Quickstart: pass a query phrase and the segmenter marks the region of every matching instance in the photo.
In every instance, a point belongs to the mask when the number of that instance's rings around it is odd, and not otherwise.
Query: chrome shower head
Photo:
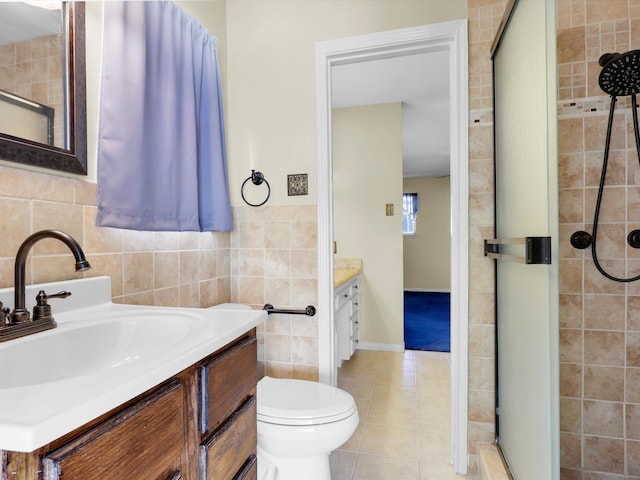
[[[607,53],[602,55],[599,60],[599,63],[603,68],[599,76],[599,87],[606,93],[612,96],[626,96],[640,93],[640,50],[633,50],[622,54],[614,53]]]

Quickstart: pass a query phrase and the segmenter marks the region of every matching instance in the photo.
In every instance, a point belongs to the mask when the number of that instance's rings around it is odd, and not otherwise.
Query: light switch
[[[394,214],[394,204],[386,204],[386,216],[393,216]]]

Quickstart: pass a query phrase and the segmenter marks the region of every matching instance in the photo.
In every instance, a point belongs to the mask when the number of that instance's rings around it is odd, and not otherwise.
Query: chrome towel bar
[[[551,237],[522,237],[518,238],[498,239],[484,239],[484,255],[497,260],[503,259],[525,264],[551,264]],[[524,256],[518,256],[500,253],[500,245],[521,245],[525,245],[525,251]]]
[[[263,308],[269,314],[290,314],[301,315],[314,316],[316,313],[316,308],[311,305],[307,306],[304,310],[296,310],[278,309],[274,308],[274,306],[270,304],[265,304]]]

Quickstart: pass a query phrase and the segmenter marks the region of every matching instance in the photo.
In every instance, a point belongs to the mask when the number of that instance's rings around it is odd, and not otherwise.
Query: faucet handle
[[[3,303],[0,300],[0,327],[4,326],[8,323],[11,310],[9,307],[4,307]]]
[[[61,291],[55,294],[47,295],[44,290],[40,290],[36,297],[36,305],[34,306],[33,317],[33,321],[49,321],[53,322],[53,318],[51,312],[51,306],[47,302],[48,299],[53,298],[65,298],[71,295],[71,292],[67,291]]]
[[[40,290],[37,296],[36,295],[36,300],[40,306],[41,302],[43,303],[41,304],[46,304],[47,300],[53,298],[65,298],[72,295],[73,294],[69,291],[61,291],[57,293],[48,295],[44,290]]]

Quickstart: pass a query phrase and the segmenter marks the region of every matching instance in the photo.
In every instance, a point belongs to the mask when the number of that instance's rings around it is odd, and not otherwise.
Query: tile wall
[[[62,83],[62,48],[60,35],[49,35],[15,43],[0,45],[0,89],[54,108],[57,112],[61,112],[64,99],[62,95],[63,90]],[[62,124],[63,116],[59,114],[54,117],[54,133],[63,132]],[[56,136],[54,140],[54,145],[62,145],[63,138]]]
[[[493,97],[491,47],[505,8],[506,0],[469,0],[467,4],[469,20],[469,100],[470,104],[469,153],[469,212],[470,244],[469,260],[470,264],[469,279],[469,408],[468,439],[471,473],[477,473],[476,460],[478,443],[492,443],[495,438],[494,415],[495,409],[494,302],[494,275],[493,262],[483,256],[483,239],[493,237],[494,222],[493,211]]]
[[[561,447],[562,479],[617,480],[640,479],[640,326],[640,282],[618,283],[607,279],[597,272],[589,250],[581,251],[570,246],[569,239],[573,232],[591,228],[602,164],[610,100],[598,87],[599,58],[603,53],[627,51],[640,48],[640,1],[634,0],[558,0],[559,124],[560,274]],[[604,268],[616,276],[629,277],[640,274],[640,252],[627,246],[626,235],[640,224],[640,167],[635,149],[630,102],[622,97],[616,108],[606,185],[598,230],[598,255]]]
[[[231,296],[235,302],[250,304],[255,308],[263,308],[265,302],[284,309],[303,309],[308,305],[317,306],[317,206],[234,207],[234,230],[231,234]],[[258,356],[263,373],[277,377],[318,380],[318,329],[317,316],[272,314],[258,330],[259,347]]]
[[[37,283],[88,276],[111,275],[114,301],[135,304],[199,307],[230,301],[230,233],[162,232],[142,232],[95,227],[96,183],[2,166],[0,171],[3,187],[0,193],[0,230],[3,234],[0,243],[0,288],[13,286],[14,259],[19,246],[29,234],[44,229],[58,229],[70,234],[81,244],[93,268],[84,274],[75,272],[73,258],[62,243],[52,239],[45,239],[35,244],[29,257],[26,274],[27,283]]]

